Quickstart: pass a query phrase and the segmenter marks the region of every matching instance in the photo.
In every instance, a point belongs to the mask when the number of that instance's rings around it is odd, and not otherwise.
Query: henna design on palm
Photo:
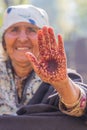
[[[44,28],[43,26],[42,30],[39,30],[38,33],[38,37],[39,53],[39,57],[38,61],[37,59],[33,54],[29,52],[28,54],[27,52],[27,56],[33,67],[33,68],[37,74],[41,77],[42,80],[49,83],[56,82],[63,80],[65,80],[67,75],[66,61],[66,57],[64,49],[63,41],[61,35],[58,35],[58,43],[57,43],[53,29],[50,26],[49,28],[45,26]]]

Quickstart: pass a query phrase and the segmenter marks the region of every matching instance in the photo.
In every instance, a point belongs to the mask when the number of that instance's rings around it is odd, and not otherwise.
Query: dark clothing
[[[81,130],[85,130],[87,129],[86,120],[86,114],[80,117],[77,117],[69,116],[61,112],[59,109],[58,102],[59,104],[59,98],[58,94],[54,88],[50,85],[46,83],[42,82],[40,85],[40,86],[36,91],[32,98],[31,98],[27,104],[28,105],[23,105],[22,102],[27,99],[23,98],[21,102],[22,106],[21,108],[20,106],[18,111],[17,109],[17,115],[15,116],[12,115],[7,113],[7,115],[0,116],[0,130],[77,130],[77,129]],[[72,71],[69,71],[68,74],[70,78],[78,84],[84,89],[85,93],[87,93],[87,86],[82,83],[82,79],[81,76],[76,73]],[[26,88],[29,86],[31,77],[29,76],[25,84]],[[4,80],[4,76],[5,77],[4,75],[1,81]],[[1,110],[3,110],[2,108]],[[39,79],[38,80],[39,82]],[[36,84],[36,81],[35,82]]]
[[[24,115],[18,116],[0,116],[0,130],[87,130],[87,125],[86,118],[85,116],[79,117],[74,117],[66,115],[56,109],[56,108],[49,105],[45,105],[44,103],[44,105],[40,104],[41,105],[36,104],[38,105],[29,105],[28,108],[26,106],[27,111],[25,111]],[[21,114],[23,114],[22,112]]]

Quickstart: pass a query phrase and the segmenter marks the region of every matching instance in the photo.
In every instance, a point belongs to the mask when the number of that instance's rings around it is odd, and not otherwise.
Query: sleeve
[[[61,99],[59,99],[59,108],[63,113],[73,116],[77,116],[78,117],[84,115],[86,111],[87,107],[87,85],[85,84],[83,84],[83,80],[80,74],[79,74],[74,70],[68,69],[68,74],[71,79],[77,84],[78,84],[78,85],[80,89],[80,95],[78,101],[74,104],[73,105],[71,108],[67,108],[66,105],[65,103],[64,105],[64,101],[63,103]]]
[[[68,76],[75,82],[79,82],[82,83],[83,81],[83,80],[82,76],[78,73],[75,71],[77,70],[67,69]]]
[[[79,117],[80,116],[84,115],[86,111],[86,104],[87,100],[86,102],[87,99],[85,91],[81,88],[80,89],[80,96],[76,103],[72,105],[74,106],[70,107],[72,108],[68,108],[67,109],[66,104],[64,104],[61,100],[60,98],[59,103],[59,109],[64,113],[68,115],[75,116]]]

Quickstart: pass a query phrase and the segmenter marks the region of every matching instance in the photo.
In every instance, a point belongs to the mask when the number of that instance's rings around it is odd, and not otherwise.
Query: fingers
[[[32,66],[35,71],[38,71],[38,66],[39,68],[38,62],[36,58],[31,52],[28,52],[25,54]]]
[[[49,38],[48,32],[45,26],[42,30],[38,31],[38,40],[39,48],[40,56],[44,57],[48,55],[50,55],[50,51]]]
[[[50,48],[50,39],[48,29],[45,25],[43,28],[44,29],[42,29],[45,42],[45,45],[48,47],[46,48]]]
[[[58,51],[60,55],[64,55],[65,54],[64,45],[63,39],[61,35],[58,35]]]
[[[55,37],[53,29],[50,27],[49,28],[45,26],[42,28],[43,29],[39,31],[38,34],[38,41],[39,47],[39,51],[42,57],[43,55],[43,57],[46,56],[50,55],[53,51],[57,50],[56,38]]]
[[[54,32],[53,28],[49,27],[51,28],[48,28],[49,37],[50,41],[51,50],[56,50],[57,48],[56,38]]]
[[[46,27],[41,28],[43,29],[39,31],[38,34],[38,41],[40,54],[41,56],[47,58],[45,57],[50,57],[50,54],[52,54],[58,51],[61,56],[64,56],[65,54],[64,45],[63,40],[61,35],[58,35],[58,43],[57,45],[56,39],[53,28],[49,27],[49,28],[45,26]]]
[[[42,30],[39,30],[38,33],[38,40],[39,50],[40,56],[43,56],[44,54],[45,49],[43,36]]]

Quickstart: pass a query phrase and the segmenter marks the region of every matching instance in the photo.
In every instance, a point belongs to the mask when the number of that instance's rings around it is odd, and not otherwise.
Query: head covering
[[[11,6],[7,8],[4,15],[2,29],[1,28],[2,32],[2,33],[7,29],[14,24],[18,23],[19,22],[25,22],[30,23],[37,26],[41,28],[45,25],[49,25],[48,18],[48,16],[45,10],[42,9],[32,5],[17,5],[15,6]]]

